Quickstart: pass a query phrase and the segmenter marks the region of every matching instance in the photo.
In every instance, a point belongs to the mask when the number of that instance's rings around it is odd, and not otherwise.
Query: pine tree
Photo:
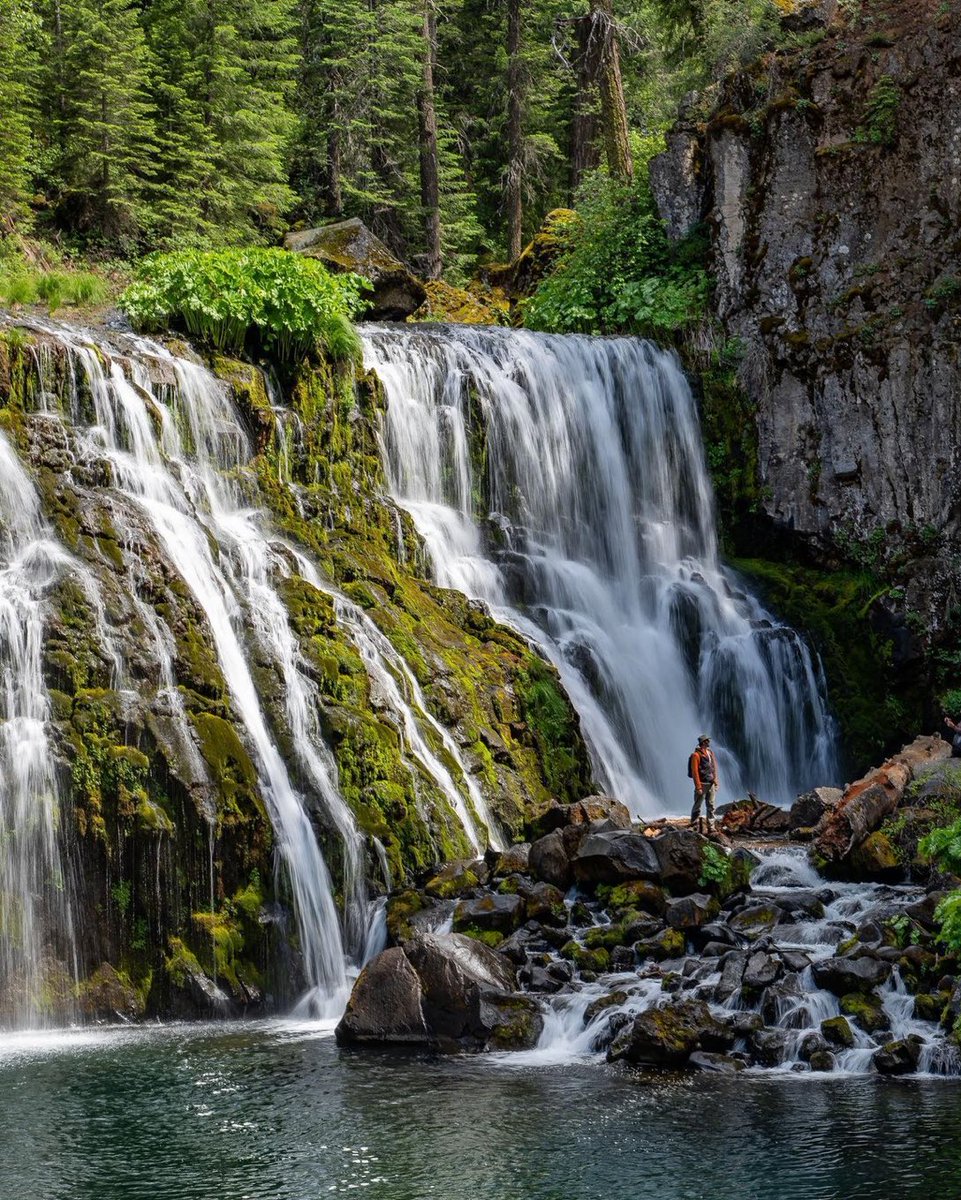
[[[293,0],[153,0],[144,17],[154,60],[154,89],[157,111],[158,164],[153,201],[160,236],[167,241],[235,242],[258,237],[265,230],[271,237],[281,215],[291,208],[295,199],[287,180],[287,152],[296,124],[291,105],[297,67],[297,48]]]
[[[51,183],[58,226],[92,241],[111,246],[130,246],[146,219],[145,192],[154,150],[153,125],[148,96],[148,55],[136,7],[128,0],[46,0],[43,11],[47,49],[43,83],[45,130],[50,143]]]
[[[4,47],[0,59],[0,195],[0,234],[15,220],[26,215],[25,202],[30,182],[32,139],[31,120],[38,63],[36,49],[37,23],[32,12],[24,0],[0,0],[0,46]]]

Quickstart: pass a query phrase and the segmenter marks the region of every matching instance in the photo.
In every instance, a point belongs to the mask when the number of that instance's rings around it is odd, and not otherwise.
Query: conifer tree
[[[25,213],[25,202],[30,182],[32,136],[30,116],[36,92],[36,75],[38,64],[35,43],[37,29],[34,15],[24,0],[0,0],[0,128],[0,231]]]
[[[136,7],[128,0],[46,0],[44,8],[45,38],[45,68],[43,82],[45,130],[51,146],[51,184],[58,223],[68,231],[108,245],[131,245],[146,218],[145,190],[154,148],[153,125],[148,96],[148,55]]]

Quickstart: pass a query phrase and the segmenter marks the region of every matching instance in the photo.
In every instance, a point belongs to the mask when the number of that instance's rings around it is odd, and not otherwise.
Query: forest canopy
[[[765,46],[789,0],[0,0],[0,219],[4,232],[29,232],[68,250],[100,258],[136,258],[148,250],[276,244],[285,229],[358,215],[422,276],[458,278],[479,260],[513,256],[551,209],[570,205],[588,175],[603,162],[619,187],[630,187],[633,137],[663,130],[684,94],[700,87]]]

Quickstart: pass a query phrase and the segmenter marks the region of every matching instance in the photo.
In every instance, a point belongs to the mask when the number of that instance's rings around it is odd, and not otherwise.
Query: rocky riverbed
[[[789,812],[752,800],[730,807],[710,839],[677,821],[637,825],[619,802],[599,796],[547,809],[529,828],[530,840],[476,862],[454,862],[419,886],[392,894],[387,907],[390,946],[362,971],[337,1034],[342,1043],[421,1045],[443,1052],[507,1050],[595,1054],[637,1066],[735,1073],[745,1069],[952,1074],[961,1071],[956,1024],[961,1008],[958,962],[936,940],[935,908],[951,879],[883,861],[872,878],[865,844],[889,839],[876,828],[862,828],[830,863],[822,853],[880,791],[894,778],[901,790],[864,819],[878,825],[895,810],[923,812],[938,779],[944,789],[956,786],[943,742],[923,738],[845,792],[823,788],[799,798]]]

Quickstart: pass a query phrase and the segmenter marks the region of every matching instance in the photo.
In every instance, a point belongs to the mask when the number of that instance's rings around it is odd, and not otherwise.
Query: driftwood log
[[[838,863],[844,859],[873,832],[899,805],[908,786],[920,769],[949,758],[951,753],[950,744],[936,737],[922,736],[861,779],[847,786],[838,804],[824,816],[814,842],[814,853],[829,863]]]

